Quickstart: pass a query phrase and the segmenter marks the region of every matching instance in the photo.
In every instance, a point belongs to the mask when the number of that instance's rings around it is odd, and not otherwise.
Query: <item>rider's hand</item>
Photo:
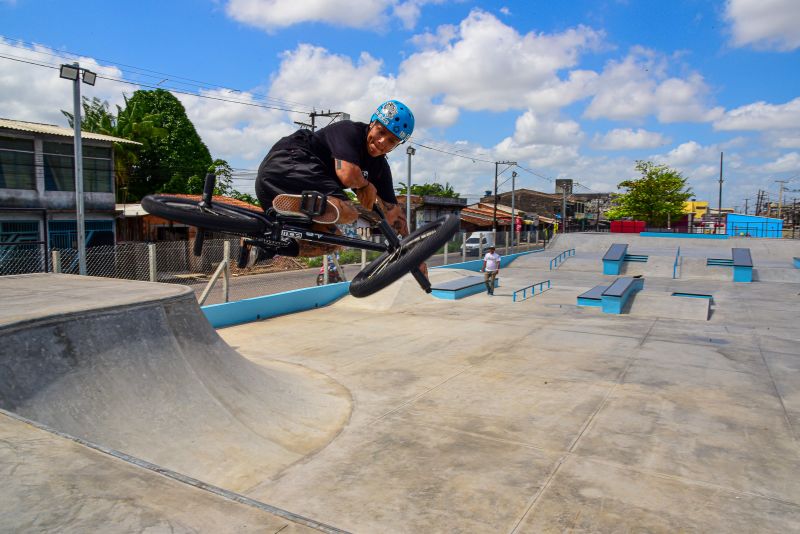
[[[367,185],[355,190],[356,195],[361,205],[366,209],[371,210],[376,202],[377,196],[377,191],[375,187],[372,183],[367,183]]]

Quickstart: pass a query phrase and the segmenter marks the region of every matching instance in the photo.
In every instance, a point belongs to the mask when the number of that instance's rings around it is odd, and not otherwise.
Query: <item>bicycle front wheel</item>
[[[166,219],[209,230],[242,235],[263,234],[268,230],[269,224],[264,216],[253,211],[219,202],[213,203],[210,208],[200,207],[198,202],[190,199],[165,195],[148,195],[142,199],[142,206],[149,213]]]
[[[366,297],[386,287],[425,261],[441,247],[445,245],[459,229],[460,221],[458,217],[453,214],[435,221],[421,227],[402,240],[400,248],[392,252],[386,252],[376,259],[355,276],[350,285],[350,294],[358,298]]]

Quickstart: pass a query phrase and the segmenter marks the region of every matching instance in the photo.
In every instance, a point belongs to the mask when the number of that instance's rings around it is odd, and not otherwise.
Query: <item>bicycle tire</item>
[[[441,247],[446,244],[459,229],[460,221],[457,216],[449,215],[421,227],[402,240],[400,249],[392,253],[388,252],[384,253],[368,265],[354,277],[349,287],[350,294],[357,298],[363,298],[383,289],[403,276],[426,260]]]
[[[142,207],[149,213],[166,219],[209,230],[240,235],[264,234],[268,229],[269,224],[262,215],[246,209],[219,202],[212,204],[211,208],[201,208],[197,201],[185,198],[165,195],[148,195],[142,199]]]

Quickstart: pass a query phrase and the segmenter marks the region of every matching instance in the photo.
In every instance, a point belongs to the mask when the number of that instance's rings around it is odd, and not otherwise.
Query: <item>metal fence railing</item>
[[[193,255],[193,241],[179,241],[122,243],[112,246],[87,247],[86,252],[87,275],[92,276],[181,284],[192,288],[199,299],[216,273],[220,279],[208,289],[204,305],[237,300],[315,286],[323,258],[291,258],[278,256],[249,268],[240,269],[237,265],[241,242],[237,239],[206,239],[200,258]],[[79,273],[78,250],[68,248],[46,248],[42,242],[0,246],[0,276],[42,272]],[[427,261],[430,267],[480,258],[487,251],[483,248],[467,254],[464,244],[469,233],[460,232]],[[513,236],[507,232],[497,232],[494,238],[498,252],[502,255],[535,249],[542,246],[533,233],[521,232]],[[344,249],[339,252],[339,262],[348,281],[367,263],[379,254],[358,249]],[[223,269],[224,277],[216,272],[224,261],[227,267]]]

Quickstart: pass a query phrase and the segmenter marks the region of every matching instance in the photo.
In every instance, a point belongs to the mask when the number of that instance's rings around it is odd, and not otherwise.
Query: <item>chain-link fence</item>
[[[322,258],[291,258],[278,256],[250,267],[241,269],[237,266],[240,250],[240,241],[236,239],[205,240],[200,257],[193,255],[193,241],[173,241],[153,243],[123,243],[112,246],[89,247],[86,251],[87,275],[92,276],[182,284],[191,287],[203,304],[220,303],[315,286],[322,281],[321,272]],[[0,276],[41,272],[79,273],[78,251],[74,249],[53,248],[48,251],[41,242],[0,246]],[[490,239],[482,240],[476,247],[464,246],[470,233],[460,232],[427,261],[430,267],[482,258],[492,240],[501,255],[530,250],[541,246],[533,233],[524,232],[513,235],[507,232],[499,232]],[[357,249],[342,249],[337,256],[346,280],[351,280],[363,266],[380,254]]]

